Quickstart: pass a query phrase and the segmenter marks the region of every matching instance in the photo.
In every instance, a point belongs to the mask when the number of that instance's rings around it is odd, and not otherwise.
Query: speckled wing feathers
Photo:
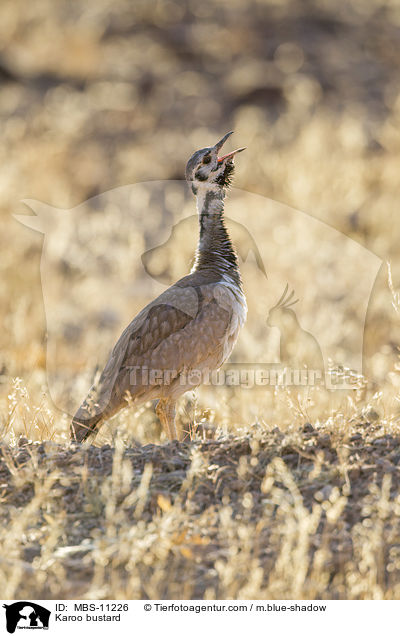
[[[149,386],[143,383],[142,368],[161,371],[174,371],[177,377],[184,371],[219,368],[229,354],[237,334],[230,334],[229,326],[232,318],[232,309],[223,297],[217,281],[196,272],[179,281],[141,311],[124,331],[115,346],[97,384],[89,393],[91,405],[86,400],[74,418],[80,421],[94,412],[103,418],[111,415],[127,404],[125,397],[128,391],[134,400],[159,398],[165,393],[179,395],[188,389],[184,384],[175,379],[175,386]],[[232,342],[227,342],[226,335],[231,335]]]

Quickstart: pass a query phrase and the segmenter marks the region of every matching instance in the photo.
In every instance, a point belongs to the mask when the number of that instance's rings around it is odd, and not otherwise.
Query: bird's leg
[[[175,413],[176,415],[175,403],[172,399],[166,398],[165,399],[161,398],[158,402],[156,408],[156,413],[159,418],[163,428],[167,435],[170,440],[181,438],[177,432],[175,421]]]

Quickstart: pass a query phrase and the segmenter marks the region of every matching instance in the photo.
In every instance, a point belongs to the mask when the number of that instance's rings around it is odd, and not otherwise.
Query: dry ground
[[[399,434],[385,432],[373,412],[341,429],[329,425],[293,427],[285,433],[256,426],[245,436],[224,436],[216,440],[125,447],[122,443],[82,449],[48,442],[32,443],[21,437],[17,449],[3,445],[0,473],[2,532],[1,584],[6,597],[65,598],[312,598],[397,598],[400,590],[400,564],[399,541],[400,499],[398,495],[400,467]]]

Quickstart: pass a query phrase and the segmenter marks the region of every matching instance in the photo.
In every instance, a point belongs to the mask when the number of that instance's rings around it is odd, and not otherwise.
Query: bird
[[[280,355],[281,363],[288,365],[294,369],[301,369],[306,368],[314,370],[324,370],[323,356],[319,343],[311,333],[303,329],[299,322],[295,312],[292,308],[299,300],[294,298],[294,289],[288,294],[289,288],[287,283],[283,293],[278,301],[269,311],[267,319],[268,326],[279,328],[281,334],[280,345]]]
[[[180,396],[200,385],[207,374],[220,368],[231,353],[247,316],[247,307],[236,253],[224,221],[224,200],[234,173],[234,160],[237,154],[244,151],[244,146],[219,157],[221,148],[233,133],[228,131],[215,145],[196,150],[187,163],[185,177],[195,197],[199,223],[198,241],[193,268],[190,273],[179,280],[146,306],[127,326],[116,343],[102,372],[74,416],[70,426],[71,441],[82,443],[98,431],[103,422],[112,417],[123,408],[157,399],[156,413],[169,440],[183,439],[183,432],[176,424],[176,402]]]

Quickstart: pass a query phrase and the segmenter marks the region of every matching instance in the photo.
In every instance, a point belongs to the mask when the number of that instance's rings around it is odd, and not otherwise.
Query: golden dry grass
[[[160,598],[399,598],[399,440],[398,373],[399,317],[392,302],[400,285],[399,160],[400,143],[399,6],[390,1],[357,2],[252,0],[248,2],[91,2],[87,8],[64,1],[37,0],[32,7],[20,0],[4,0],[0,10],[0,117],[2,128],[0,191],[0,271],[0,399],[3,460],[0,467],[2,506],[0,575],[4,598]],[[131,281],[137,281],[141,254],[167,240],[169,227],[194,211],[194,203],[174,181],[182,178],[185,162],[193,150],[218,138],[229,129],[235,129],[235,143],[249,147],[237,160],[236,191],[227,202],[227,213],[256,237],[269,277],[265,282],[251,260],[242,265],[251,325],[243,334],[234,355],[256,360],[261,350],[276,353],[276,340],[264,321],[289,280],[301,301],[301,323],[322,338],[334,363],[357,357],[363,327],[363,366],[354,388],[330,393],[318,387],[305,389],[255,390],[208,387],[182,401],[179,416],[184,427],[193,426],[191,444],[165,444],[153,411],[150,404],[134,414],[127,409],[101,431],[94,448],[75,450],[68,446],[69,417],[56,406],[69,410],[80,400],[98,365],[130,318],[158,289],[156,281],[129,295]],[[43,290],[57,310],[54,320],[46,319],[39,267],[43,237],[21,226],[10,215],[28,213],[21,200],[29,198],[67,209],[98,196],[80,217],[80,243],[73,251],[61,228],[44,271],[47,277]],[[195,239],[192,225],[182,225],[154,274],[172,280],[188,270]],[[144,187],[138,225],[117,227],[115,203],[133,184],[155,179],[164,183],[163,197],[156,198],[156,185]],[[346,236],[383,261],[370,295],[364,295],[372,274],[364,259],[353,257]],[[89,243],[93,213],[107,232],[94,228],[95,244]],[[329,225],[343,234],[335,243],[325,242]],[[312,231],[298,209],[321,221]],[[46,329],[57,353],[46,352]],[[391,262],[393,290],[389,288],[386,261]],[[102,193],[113,190],[107,203]]]

